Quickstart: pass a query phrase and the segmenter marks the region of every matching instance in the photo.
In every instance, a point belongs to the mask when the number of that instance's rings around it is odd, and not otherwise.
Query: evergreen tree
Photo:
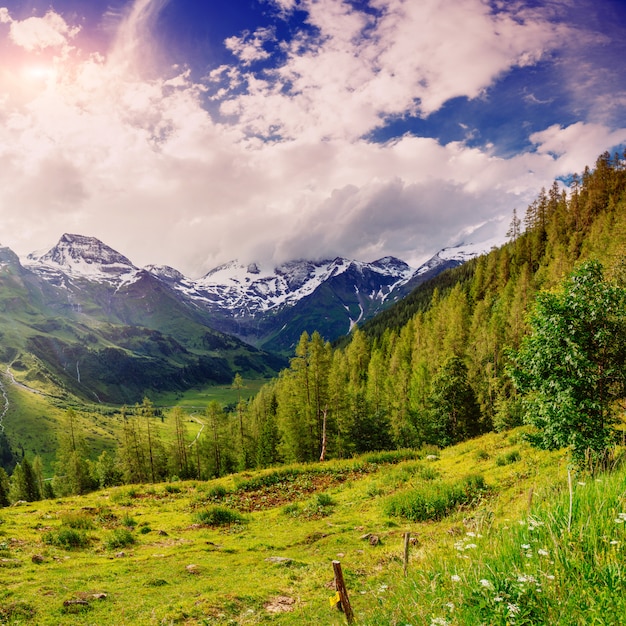
[[[36,476],[34,472],[31,464],[25,456],[21,462],[17,464],[11,477],[10,495],[12,501],[24,501],[31,502],[36,501],[41,499],[41,494]]]
[[[0,507],[6,507],[10,505],[10,486],[9,479],[4,468],[0,467]]]
[[[91,475],[89,464],[87,460],[87,449],[84,436],[75,411],[71,408],[66,411],[66,428],[61,431],[56,457],[55,472],[53,483],[54,491],[60,495],[79,494],[84,494],[96,488],[96,482]]]
[[[436,443],[443,445],[450,445],[480,434],[480,410],[473,390],[468,381],[466,364],[457,356],[448,359],[443,365],[433,381],[430,402],[433,420],[438,435]]]

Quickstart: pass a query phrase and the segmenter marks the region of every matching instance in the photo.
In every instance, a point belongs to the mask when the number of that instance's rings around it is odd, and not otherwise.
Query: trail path
[[[201,425],[201,427],[193,441],[189,444],[188,443],[188,448],[190,448],[195,444],[196,444],[198,440],[206,425],[206,423],[201,420],[193,415],[192,414],[191,419],[197,423]]]
[[[10,368],[14,362],[11,362],[6,369],[6,376],[9,378],[12,385],[35,394],[46,395],[41,391],[37,390],[17,381],[14,376]]]

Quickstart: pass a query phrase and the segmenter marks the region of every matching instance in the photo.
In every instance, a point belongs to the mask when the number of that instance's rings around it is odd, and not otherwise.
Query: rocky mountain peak
[[[123,276],[136,272],[136,268],[129,259],[94,237],[66,233],[61,237],[56,245],[44,253],[31,253],[27,258],[26,263],[28,268],[41,275],[54,275],[60,272],[73,277],[87,278],[96,281],[116,282]]]

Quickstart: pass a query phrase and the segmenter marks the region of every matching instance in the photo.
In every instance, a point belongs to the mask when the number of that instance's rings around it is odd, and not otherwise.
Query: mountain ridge
[[[272,267],[265,267],[256,262],[245,264],[235,260],[217,266],[198,279],[191,279],[173,267],[160,265],[136,266],[127,258],[96,238],[65,233],[57,244],[44,253],[30,253],[23,261],[25,267],[48,283],[66,289],[68,294],[92,285],[91,290],[105,290],[105,296],[99,299],[102,305],[113,301],[108,289],[113,286],[115,295],[135,291],[132,285],[156,279],[203,323],[221,332],[233,335],[257,347],[276,352],[287,352],[292,349],[303,330],[319,330],[326,339],[332,340],[350,332],[355,325],[370,318],[389,304],[403,297],[415,287],[440,272],[488,250],[492,245],[465,244],[440,251],[419,267],[413,268],[396,257],[386,256],[370,263],[340,257],[318,260],[297,259]]]

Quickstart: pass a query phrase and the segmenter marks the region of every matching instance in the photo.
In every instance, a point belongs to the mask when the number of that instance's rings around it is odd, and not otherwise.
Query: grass
[[[204,410],[208,403],[215,400],[222,405],[231,405],[237,403],[240,399],[246,399],[255,395],[263,385],[267,383],[267,379],[244,379],[244,387],[240,390],[232,387],[232,385],[211,385],[201,388],[191,389],[184,392],[178,392],[156,393],[152,399],[155,405],[161,407],[166,407],[179,406],[185,409],[196,409],[200,408]]]
[[[492,434],[440,452],[437,460],[421,455],[355,459],[253,472],[209,482],[180,481],[173,490],[164,485],[112,488],[86,496],[39,502],[0,510],[0,624],[187,624],[345,625],[345,618],[330,605],[333,560],[340,560],[358,624],[369,625],[616,624],[626,612],[626,505],[624,469],[596,479],[576,477],[570,531],[566,460],[562,454],[533,450],[515,433]],[[451,498],[442,512],[424,522],[389,513],[389,503],[408,494],[434,493],[435,485],[444,492],[480,494],[478,498]],[[87,538],[87,543],[67,548],[58,538],[70,530]],[[407,578],[403,576],[403,533],[413,536]],[[497,458],[517,450],[520,459],[499,466]],[[488,489],[479,480],[466,478],[479,473]],[[534,493],[529,511],[529,490]]]

